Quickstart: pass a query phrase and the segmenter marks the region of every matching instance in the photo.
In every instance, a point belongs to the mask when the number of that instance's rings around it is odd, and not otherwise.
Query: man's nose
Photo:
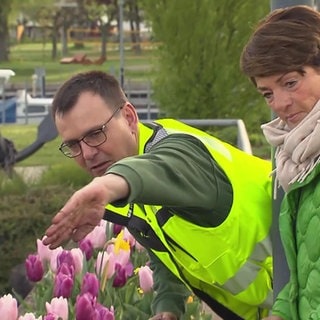
[[[80,141],[80,146],[82,151],[82,155],[84,159],[89,160],[90,160],[96,155],[98,151],[97,147],[93,147],[88,145],[83,141]]]

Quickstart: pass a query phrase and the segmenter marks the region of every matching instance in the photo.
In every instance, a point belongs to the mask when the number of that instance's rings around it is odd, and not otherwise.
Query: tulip
[[[72,265],[66,264],[68,263],[64,263],[60,265],[58,269],[57,274],[60,273],[62,273],[69,276],[69,277],[74,278],[74,274],[75,274],[74,270],[74,266]]]
[[[124,267],[117,263],[115,266],[115,275],[112,286],[115,287],[122,287],[126,284],[127,280],[126,271]]]
[[[112,306],[110,309],[110,310],[102,305],[98,303],[97,302],[96,309],[98,312],[98,319],[101,320],[115,320],[114,315],[114,311]]]
[[[1,320],[16,320],[18,316],[18,312],[17,301],[15,298],[13,298],[11,294],[7,294],[0,298],[0,310]]]
[[[113,234],[116,236],[120,233],[123,228],[123,226],[115,223],[113,225]]]
[[[58,270],[61,264],[62,265],[64,263],[70,266],[73,266],[75,270],[75,263],[73,257],[71,253],[71,251],[65,250],[63,250],[57,257],[57,266]]]
[[[131,248],[132,247],[135,245],[136,241],[132,234],[129,232],[127,228],[124,228],[123,231],[123,239],[129,242]]]
[[[60,272],[56,274],[54,281],[54,285],[53,296],[56,297],[60,297],[69,298],[71,295],[73,287],[74,282],[73,278],[69,275],[62,272]]]
[[[53,314],[57,316],[63,320],[68,320],[68,300],[62,297],[58,297],[60,298],[53,298],[51,301],[51,303],[46,302],[46,309],[48,314]]]
[[[94,248],[103,248],[105,244],[107,239],[106,232],[107,223],[105,220],[101,220],[100,224],[93,229],[84,239],[90,240]]]
[[[58,316],[52,313],[49,313],[43,317],[43,320],[59,320]]]
[[[152,290],[153,286],[153,279],[152,275],[153,273],[149,266],[143,266],[138,269],[139,281],[140,287],[144,293],[150,292]]]
[[[50,260],[50,268],[53,273],[56,273],[58,268],[57,262],[57,258],[59,255],[63,250],[63,249],[61,246],[53,250],[52,251],[51,257]]]
[[[74,248],[70,251],[73,258],[75,268],[75,272],[76,274],[80,274],[82,272],[83,266],[83,260],[84,256],[80,248]]]
[[[125,249],[121,249],[121,248],[117,250],[115,245],[112,244],[107,247],[107,252],[114,255],[115,262],[118,263],[123,266],[130,262],[130,255],[131,251],[130,250],[130,246],[129,248],[128,246],[129,250]]]
[[[99,277],[105,276],[108,280],[109,279],[113,276],[114,272],[115,264],[114,254],[109,254],[105,251],[100,251],[98,253],[95,265],[96,273]]]
[[[88,239],[85,238],[80,241],[79,242],[79,247],[85,255],[87,261],[90,260],[93,254],[94,249],[92,243],[89,239]]]
[[[98,314],[96,308],[96,298],[91,295],[91,294],[87,292],[81,295],[78,295],[76,299],[75,311],[76,315],[76,320],[89,320],[87,319],[94,320],[98,320]]]
[[[39,255],[31,254],[29,254],[25,262],[26,273],[29,280],[33,282],[37,282],[41,280],[43,277],[44,273],[44,269]]]
[[[91,273],[87,272],[84,276],[82,281],[81,290],[81,294],[83,294],[87,292],[91,293],[93,297],[98,297],[99,289],[99,281],[97,277],[94,273]]]
[[[45,265],[46,262],[50,262],[50,260],[54,250],[51,250],[49,247],[49,246],[44,245],[42,241],[47,237],[43,237],[42,240],[38,239],[37,240],[37,254],[39,255],[42,262]]]
[[[18,320],[41,320],[42,318],[41,316],[37,318],[36,317],[33,313],[27,313],[24,315],[19,317]]]

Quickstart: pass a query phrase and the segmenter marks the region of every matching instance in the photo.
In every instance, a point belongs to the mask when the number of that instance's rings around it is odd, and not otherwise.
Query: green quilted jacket
[[[279,220],[281,238],[283,243],[290,272],[290,281],[279,294],[273,308],[273,314],[281,316],[284,320],[320,320],[320,164],[318,164],[308,176],[303,183],[296,182],[287,193],[282,202]]]

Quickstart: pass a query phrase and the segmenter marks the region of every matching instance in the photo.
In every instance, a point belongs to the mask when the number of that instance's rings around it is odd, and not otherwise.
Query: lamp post
[[[124,44],[123,25],[123,10],[124,0],[119,0],[119,42],[120,62],[120,81],[119,81],[122,88],[123,88],[124,84]]]

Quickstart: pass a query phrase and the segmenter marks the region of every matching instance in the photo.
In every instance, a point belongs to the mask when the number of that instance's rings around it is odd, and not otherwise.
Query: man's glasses
[[[114,111],[111,116],[101,127],[101,128],[94,130],[88,133],[80,139],[66,142],[64,142],[60,145],[59,150],[66,156],[70,158],[73,158],[79,156],[82,152],[81,146],[80,143],[82,141],[86,144],[91,147],[96,147],[102,144],[107,140],[107,136],[105,132],[106,127],[107,125],[112,119],[123,107],[124,106],[121,106]]]

